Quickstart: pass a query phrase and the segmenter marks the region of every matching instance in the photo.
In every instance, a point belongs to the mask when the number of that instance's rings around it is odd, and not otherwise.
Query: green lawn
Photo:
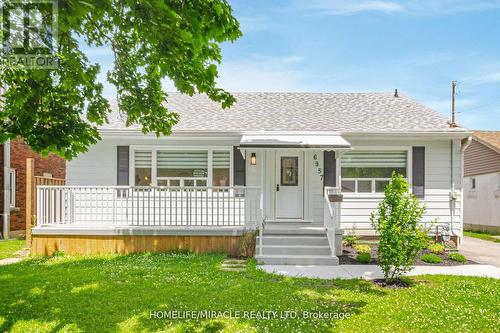
[[[480,239],[495,242],[499,242],[500,244],[500,239],[492,236],[499,236],[494,234],[484,232],[474,231],[464,231],[464,236],[467,236],[476,238]]]
[[[302,278],[286,278],[256,270],[253,261],[249,262],[247,272],[229,272],[220,270],[223,255],[161,254],[145,254],[124,256],[101,256],[82,258],[58,256],[50,258],[29,259],[16,264],[0,267],[0,331],[23,332],[143,332],[156,331],[179,332],[365,332],[495,332],[500,326],[500,281],[495,279],[445,276],[427,276],[415,278],[415,284],[411,288],[394,290],[384,289],[362,280],[317,280]],[[151,311],[172,311],[195,310],[240,311],[240,319],[186,320],[151,319]],[[243,318],[243,311],[271,311],[296,311],[299,318],[263,320]],[[302,311],[350,314],[349,319],[303,319]]]
[[[24,240],[12,239],[13,240],[1,241],[0,242],[0,259],[8,258],[17,256],[15,254],[15,253],[20,250],[24,248],[26,245],[26,241]]]

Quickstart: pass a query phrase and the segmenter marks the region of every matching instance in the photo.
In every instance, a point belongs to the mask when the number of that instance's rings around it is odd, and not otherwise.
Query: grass
[[[464,236],[466,236],[476,238],[489,241],[500,243],[500,239],[492,236],[500,236],[497,234],[493,234],[485,232],[477,231],[465,231],[463,232]]]
[[[0,241],[0,259],[10,258],[16,256],[15,253],[20,250],[24,248],[26,244],[25,240],[14,239],[10,239],[12,240]]]
[[[220,269],[224,255],[201,255],[172,253],[117,256],[73,257],[61,256],[29,259],[16,264],[0,267],[0,283],[3,287],[0,296],[0,331],[19,332],[262,332],[489,332],[496,332],[500,324],[498,301],[500,297],[500,281],[490,278],[447,276],[425,276],[413,278],[412,287],[399,289],[385,289],[365,280],[321,280],[301,278],[287,278],[257,270],[253,261],[248,262],[246,272],[227,272]],[[239,313],[241,318],[224,318],[208,320],[195,320],[151,318],[152,311],[199,310],[230,311],[235,315],[236,311],[280,311],[278,315],[290,314],[288,319],[273,319],[243,318],[243,312]],[[305,319],[303,310],[309,313],[330,313],[334,316],[349,316],[344,319]]]

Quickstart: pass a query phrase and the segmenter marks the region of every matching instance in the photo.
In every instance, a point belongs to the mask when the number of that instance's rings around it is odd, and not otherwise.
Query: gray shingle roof
[[[204,95],[190,96],[178,93],[169,93],[167,107],[180,115],[180,122],[174,127],[174,131],[220,131],[233,132],[266,130],[271,131],[331,131],[344,133],[355,132],[433,132],[465,131],[462,127],[451,129],[446,118],[429,108],[401,94],[397,98],[391,93],[264,93],[233,93],[238,101],[229,109],[223,110],[219,104],[210,100]],[[116,116],[111,116],[109,124],[103,127],[109,129],[125,129],[123,120]]]

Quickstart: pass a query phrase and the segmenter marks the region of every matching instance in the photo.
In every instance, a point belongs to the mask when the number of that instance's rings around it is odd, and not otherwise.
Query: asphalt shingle
[[[464,127],[450,128],[448,120],[433,110],[401,94],[395,98],[393,93],[297,93],[251,92],[253,93],[233,93],[238,101],[229,109],[222,109],[219,103],[214,102],[204,95],[190,96],[178,93],[169,93],[167,107],[180,115],[180,122],[174,127],[174,131],[222,131],[230,132],[253,131],[331,131],[344,133],[357,132],[436,132],[465,131]],[[102,127],[108,129],[122,129],[126,127],[120,116],[111,116],[109,124]],[[133,125],[131,129],[140,127]]]

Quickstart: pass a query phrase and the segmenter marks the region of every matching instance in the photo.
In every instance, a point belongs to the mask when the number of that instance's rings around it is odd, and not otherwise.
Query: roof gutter
[[[462,143],[461,150],[462,155],[464,152],[472,142],[472,136],[468,136]],[[462,158],[463,160],[463,157]]]
[[[405,136],[409,135],[413,137],[434,137],[447,138],[464,139],[473,134],[473,132],[466,130],[440,131],[416,131],[412,132],[406,131],[366,131],[356,132],[320,131],[257,131],[253,130],[249,131],[224,131],[202,130],[182,130],[176,131],[174,130],[171,135],[162,137],[185,137],[202,135],[207,136],[225,137],[230,136],[240,136],[246,134],[281,134],[285,135],[298,134],[325,135],[358,136],[372,136],[376,137],[399,136]],[[100,134],[104,136],[138,135],[142,137],[147,137],[156,138],[155,133],[148,133],[144,134],[140,129],[122,128],[124,129],[99,129]]]

